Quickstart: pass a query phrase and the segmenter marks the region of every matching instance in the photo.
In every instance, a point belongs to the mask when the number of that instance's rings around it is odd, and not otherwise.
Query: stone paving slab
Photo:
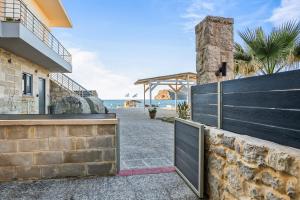
[[[166,173],[162,174],[154,174],[130,176],[102,177],[94,177],[78,179],[62,179],[20,182],[2,183],[0,185],[0,200],[32,200],[36,199],[43,200],[196,200],[197,196],[192,191],[176,173]]]
[[[169,159],[165,158],[146,158],[144,159],[138,159],[122,160],[121,163],[121,169],[135,169],[152,168],[168,166],[172,166],[173,164]]]
[[[148,115],[148,110],[141,108],[133,108],[131,109],[119,109],[111,110],[111,112],[116,112],[117,116],[120,120],[120,148],[121,170],[130,169],[134,169],[158,167],[165,167],[173,165],[174,137],[174,125],[160,120],[151,120]],[[170,110],[158,109],[157,114],[158,117],[168,116],[175,116],[175,110]]]

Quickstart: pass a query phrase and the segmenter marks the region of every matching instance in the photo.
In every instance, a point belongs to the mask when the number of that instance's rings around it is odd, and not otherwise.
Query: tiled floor
[[[79,200],[196,200],[197,198],[195,194],[188,187],[176,173],[163,173],[165,174],[160,174],[128,176],[104,177],[99,177],[76,179],[64,179],[48,180],[29,182],[19,182],[5,183],[0,184],[0,200]]]
[[[174,129],[173,124],[168,123],[157,120],[153,120],[149,119],[148,113],[147,109],[117,109],[110,112],[116,112],[117,116],[120,120],[120,144],[121,170],[162,167],[173,166],[173,147]],[[175,111],[165,110],[158,110],[157,115],[160,116],[175,116]]]

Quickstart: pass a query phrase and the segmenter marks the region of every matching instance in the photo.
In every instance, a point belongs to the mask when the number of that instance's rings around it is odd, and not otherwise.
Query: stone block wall
[[[37,114],[38,112],[39,99],[35,96],[38,94],[38,77],[46,79],[46,106],[49,102],[49,76],[48,78],[49,71],[44,68],[5,50],[0,48],[0,114]],[[22,73],[25,72],[33,75],[33,94],[30,96],[24,96],[22,93]]]
[[[38,179],[64,177],[74,177],[94,175],[116,175],[116,150],[116,124],[92,124],[90,125],[32,125],[0,126],[0,181],[6,181],[28,179]]]
[[[51,80],[50,81],[50,101],[52,102],[56,102],[61,101],[64,97],[69,96],[73,96],[72,92],[69,91],[61,87],[57,84]]]
[[[55,106],[54,110],[55,114],[69,114],[74,113],[79,114],[83,113],[88,114],[86,113],[91,113],[91,110],[89,105],[87,101],[83,98],[73,94],[72,92],[65,89],[54,82],[50,80],[50,102]]]
[[[90,113],[94,114],[105,113],[105,108],[102,100],[96,96],[87,97],[83,98],[76,95],[70,91],[67,90],[60,86],[56,83],[50,80],[50,97],[51,101],[55,108],[54,110],[55,114],[67,114],[74,113],[78,114],[83,113]],[[97,94],[94,91],[93,94]]]
[[[229,80],[234,78],[233,68],[234,68],[233,50],[234,46],[233,35],[233,18],[228,18],[208,16],[195,27],[196,37],[196,59],[197,81],[198,84],[202,84],[220,81],[225,80]],[[221,66],[222,62],[227,62],[227,74],[224,78],[223,76],[217,77],[215,73]]]
[[[216,129],[217,128],[206,127],[205,132],[206,159],[205,162],[206,170],[205,175],[206,191],[210,199],[217,200],[225,199],[236,200],[248,199],[267,200],[300,200],[300,150],[287,147],[266,141],[247,136],[235,134],[230,132]]]

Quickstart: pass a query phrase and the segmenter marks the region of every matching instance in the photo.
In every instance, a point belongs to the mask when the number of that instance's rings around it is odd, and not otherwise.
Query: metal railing
[[[97,96],[92,92],[90,91],[85,88],[69,77],[64,74],[58,73],[53,73],[51,74],[50,75],[50,79],[65,89],[79,96],[84,97]]]
[[[7,22],[18,22],[22,24],[50,48],[63,58],[63,59],[69,63],[73,62],[72,61],[72,57],[70,53],[66,50],[58,40],[58,39],[54,37],[46,26],[33,14],[23,1],[19,0],[0,0],[0,20]]]

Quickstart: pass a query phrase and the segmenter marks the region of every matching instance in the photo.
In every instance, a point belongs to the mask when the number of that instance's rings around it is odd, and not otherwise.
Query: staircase
[[[97,97],[94,93],[88,90],[72,79],[66,75],[61,73],[51,73],[50,75],[50,79],[61,87],[72,93],[81,97],[90,97],[92,96]]]

